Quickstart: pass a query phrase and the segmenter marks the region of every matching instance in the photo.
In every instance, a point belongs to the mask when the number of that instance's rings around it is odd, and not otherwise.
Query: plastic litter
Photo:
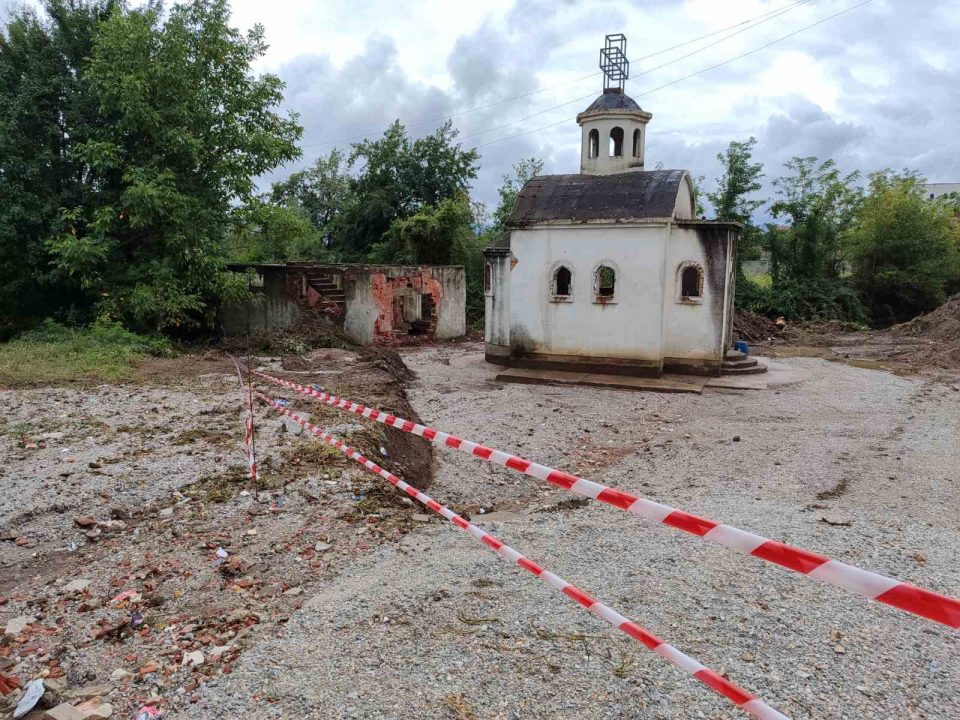
[[[25,715],[35,707],[45,692],[45,688],[42,679],[37,679],[28,683],[25,689],[25,692],[14,710],[13,717],[15,720]]]
[[[154,706],[142,706],[139,711],[136,717],[136,720],[151,720],[151,718],[157,718],[162,716],[162,710]]]
[[[385,447],[381,445],[379,449],[380,454],[384,457],[389,457],[389,454]]]
[[[284,407],[288,406],[290,403],[290,401],[285,399],[278,398],[273,401],[279,406]]]

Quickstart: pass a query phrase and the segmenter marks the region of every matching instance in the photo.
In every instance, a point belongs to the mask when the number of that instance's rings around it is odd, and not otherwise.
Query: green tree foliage
[[[523,159],[513,166],[512,173],[503,176],[502,183],[498,191],[499,199],[497,207],[493,215],[493,228],[497,233],[503,230],[513,210],[520,191],[529,180],[543,172],[544,163],[542,159],[532,157]]]
[[[459,254],[458,250],[466,246],[474,233],[472,228],[473,216],[468,196],[462,195],[457,197],[443,200],[435,207],[425,207],[409,218],[395,220],[389,232],[392,246],[403,248],[404,257],[417,264],[450,265]]]
[[[871,175],[868,191],[856,224],[848,236],[847,253],[852,273],[852,284],[860,293],[875,323],[884,325],[905,320],[936,307],[944,301],[948,290],[953,288],[960,273],[960,226],[954,219],[950,203],[941,201],[933,202],[924,199],[923,181],[912,173],[900,174],[884,171]]]
[[[92,53],[98,25],[117,9],[117,2],[107,1],[83,3],[54,0],[47,2],[42,16],[27,8],[13,13],[8,25],[0,30],[0,337],[26,325],[32,317],[58,314],[64,319],[84,318],[83,311],[89,304],[86,294],[64,281],[63,274],[50,266],[50,255],[45,243],[59,219],[60,207],[75,205],[87,192],[91,170],[75,150],[92,138],[100,123],[98,104],[86,81],[86,60]]]
[[[228,257],[235,262],[266,263],[293,261],[330,261],[332,258],[324,236],[299,206],[271,202],[262,198],[255,198],[236,212],[236,226],[230,242]]]
[[[282,99],[282,83],[273,75],[253,76],[250,65],[266,51],[262,27],[243,34],[231,27],[226,0],[196,0],[164,11],[158,3],[131,11],[121,4],[51,0],[46,22],[21,13],[7,29],[0,55],[4,92],[18,101],[12,114],[4,102],[0,124],[19,126],[20,136],[11,141],[21,155],[0,149],[0,176],[5,180],[15,173],[36,178],[22,203],[44,209],[15,253],[46,297],[61,305],[63,297],[136,327],[166,330],[209,322],[216,298],[233,296],[241,288],[223,268],[225,236],[233,205],[251,198],[255,176],[299,155],[295,143],[301,132],[294,118],[285,118],[273,111]],[[24,158],[24,132],[33,125],[48,149]],[[10,220],[4,216],[0,232],[11,234]],[[36,109],[32,112],[26,104],[32,96]]]
[[[353,146],[347,165],[357,173],[349,182],[349,194],[333,237],[334,248],[347,260],[361,260],[378,244],[382,243],[395,220],[409,218],[425,207],[437,207],[442,201],[460,196],[468,190],[470,181],[476,177],[478,153],[474,150],[463,151],[456,142],[457,132],[449,121],[429,136],[412,141],[403,126],[396,120],[380,139],[364,141]]]
[[[717,159],[723,167],[723,173],[717,181],[717,190],[705,194],[714,209],[718,220],[736,222],[743,225],[737,259],[737,273],[739,278],[743,278],[742,263],[743,259],[754,259],[759,256],[761,232],[753,222],[753,214],[765,201],[749,197],[762,189],[759,179],[763,177],[763,164],[751,162],[753,150],[757,141],[752,137],[745,142],[732,141],[726,151],[717,155]],[[702,212],[699,206],[697,212]]]
[[[283,206],[297,208],[310,220],[329,244],[341,217],[343,208],[350,191],[350,179],[346,171],[346,166],[343,154],[340,150],[334,148],[328,156],[318,158],[311,167],[293,174],[284,181],[274,183],[270,197],[273,202]]]
[[[745,279],[738,287],[738,301],[743,308],[770,315],[782,315],[790,319],[839,319],[863,323],[868,317],[856,291],[846,282],[843,249],[843,238],[856,219],[862,200],[862,192],[856,183],[859,177],[857,173],[842,175],[832,160],[821,162],[814,157],[796,157],[784,165],[790,173],[773,181],[780,198],[771,206],[771,213],[788,224],[779,227],[769,226],[762,243],[770,248],[772,285],[763,289]]]
[[[795,157],[784,165],[792,173],[773,181],[780,199],[771,206],[772,215],[789,220],[789,232],[772,238],[771,257],[774,281],[786,279],[802,280],[818,278],[838,280],[844,270],[841,237],[854,223],[862,198],[862,191],[856,184],[859,179],[858,172],[842,176],[833,160],[820,162],[814,157]]]

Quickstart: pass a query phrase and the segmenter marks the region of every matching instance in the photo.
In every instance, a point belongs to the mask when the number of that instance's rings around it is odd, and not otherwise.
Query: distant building
[[[931,200],[938,198],[938,197],[952,193],[956,193],[960,196],[960,183],[929,183],[924,185],[924,189],[926,197]]]

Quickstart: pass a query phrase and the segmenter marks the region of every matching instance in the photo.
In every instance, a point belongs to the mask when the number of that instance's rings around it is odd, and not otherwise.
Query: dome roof
[[[639,105],[631,98],[618,90],[607,90],[596,99],[583,113],[587,113],[607,111],[628,111],[643,112]]]

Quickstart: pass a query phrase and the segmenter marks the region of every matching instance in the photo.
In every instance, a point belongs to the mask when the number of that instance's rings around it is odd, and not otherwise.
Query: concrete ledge
[[[664,372],[693,375],[699,375],[711,377],[717,377],[721,375],[722,359],[695,359],[666,357],[663,364]]]
[[[659,377],[661,373],[661,363],[657,360],[580,356],[533,353],[516,354],[505,357],[491,357],[488,344],[487,360],[493,363],[509,367],[536,370],[572,372],[582,374],[595,374],[637,377]]]
[[[672,393],[701,393],[707,382],[707,378],[686,376],[636,377],[535,369],[511,368],[498,374],[496,379],[501,381],[528,384],[571,385]]]

